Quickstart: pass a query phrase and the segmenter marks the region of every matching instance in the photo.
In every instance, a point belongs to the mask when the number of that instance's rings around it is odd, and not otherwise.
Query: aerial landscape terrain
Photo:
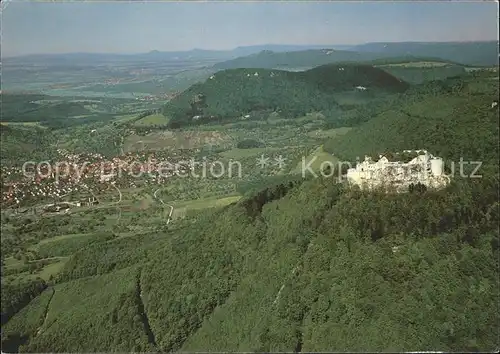
[[[5,353],[86,352],[401,352],[406,351],[495,352],[500,348],[499,119],[499,55],[497,3],[316,3],[120,4],[32,3],[14,1],[3,8],[0,106],[1,254],[1,345]]]

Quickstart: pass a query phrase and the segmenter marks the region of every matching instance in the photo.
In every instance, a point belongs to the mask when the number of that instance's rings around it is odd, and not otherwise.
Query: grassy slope
[[[154,114],[145,117],[138,120],[133,123],[133,126],[144,127],[158,125],[166,125],[169,121],[167,117],[166,117],[161,114]]]
[[[54,142],[52,133],[36,125],[4,124],[0,124],[0,137],[1,141],[0,148],[0,155],[3,163],[10,163],[22,161],[35,160],[39,159],[39,161],[45,160],[55,150],[49,145]]]
[[[58,285],[50,307],[45,330],[28,345],[30,350],[69,350],[146,349],[141,329],[131,318],[136,311],[127,301],[132,297],[135,268],[122,267],[111,258],[119,255],[126,262],[142,264],[141,281],[146,312],[160,350],[263,351],[394,350],[423,350],[430,347],[439,350],[458,350],[465,348],[489,350],[496,345],[499,314],[494,310],[499,287],[494,258],[489,247],[489,236],[484,233],[484,241],[473,246],[457,241],[455,235],[426,236],[428,225],[454,203],[452,191],[449,197],[434,195],[408,197],[404,196],[384,197],[346,193],[329,179],[305,182],[277,201],[266,203],[258,218],[248,218],[245,201],[208,216],[191,227],[155,239],[146,255],[140,250],[144,237],[137,237],[135,248],[108,248],[107,254],[95,254],[101,263],[116,264],[120,271],[108,269],[106,275],[72,281]],[[358,222],[360,213],[366,222],[377,216],[389,221],[384,238],[374,242],[359,232],[367,228]],[[84,264],[82,260],[73,264],[75,276],[96,262]],[[414,228],[416,235],[405,240],[399,237],[399,231]],[[403,245],[399,253],[390,251],[393,244]],[[118,313],[118,322],[112,325],[113,313]],[[353,239],[346,238],[345,222]],[[111,243],[117,246],[127,239]]]
[[[44,240],[34,247],[36,251],[42,258],[60,256],[69,256],[77,251],[90,245],[90,244],[108,241],[114,237],[111,233],[102,234],[90,233],[88,234],[82,234],[64,235],[49,239]]]
[[[325,168],[328,166],[336,166],[338,159],[329,153],[325,151],[321,145],[320,147],[315,150],[311,154],[304,158],[304,161],[299,162],[295,168],[291,173],[298,174],[303,174],[303,166],[309,166],[312,171],[317,172],[321,172],[321,167]],[[308,174],[311,172],[304,170],[304,173]]]

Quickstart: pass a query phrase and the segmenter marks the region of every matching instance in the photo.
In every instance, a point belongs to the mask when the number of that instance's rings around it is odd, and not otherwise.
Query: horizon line
[[[370,44],[393,43],[420,43],[424,44],[443,43],[470,43],[493,42],[499,42],[498,38],[494,39],[461,40],[420,41],[418,40],[398,41],[380,41],[366,42],[355,44],[298,44],[276,43],[241,45],[227,49],[215,49],[194,47],[194,48],[183,50],[161,50],[153,49],[149,51],[129,53],[131,52],[122,52],[43,52],[13,55],[1,55],[2,59],[17,58],[44,55],[42,56],[87,55],[119,55],[128,56],[153,53],[186,53],[194,51],[230,52],[240,48],[244,48],[264,46],[302,46],[306,47],[308,46],[323,47],[320,49],[333,49],[332,47],[338,46],[347,47],[355,47]],[[343,51],[349,51],[348,49]]]

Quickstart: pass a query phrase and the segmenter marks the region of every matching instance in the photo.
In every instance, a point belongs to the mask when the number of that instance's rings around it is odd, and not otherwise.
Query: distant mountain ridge
[[[3,58],[4,63],[9,64],[9,62],[24,63],[54,62],[54,64],[71,61],[73,63],[134,61],[167,60],[196,60],[209,59],[223,61],[237,59],[241,61],[243,57],[260,53],[264,51],[271,51],[275,53],[286,53],[321,50],[334,50],[339,57],[333,61],[364,61],[399,56],[435,57],[456,62],[467,65],[498,65],[498,41],[478,41],[476,42],[391,42],[369,43],[358,45],[299,45],[271,44],[243,46],[228,50],[195,49],[184,51],[161,51],[153,50],[147,53],[129,54],[97,53],[36,54],[8,57]],[[327,64],[332,62],[321,62],[315,65]],[[228,68],[230,64],[225,64],[220,67]]]
[[[346,50],[331,48],[309,49],[300,51],[276,52],[267,50],[215,64],[213,68],[222,69],[251,67],[259,68],[312,67],[331,63],[350,62],[364,62],[377,61],[397,57],[419,58],[427,60],[443,61],[456,64],[476,66],[489,66],[498,65],[498,43],[493,41],[485,42],[459,42],[427,43],[421,42],[381,43],[371,43],[350,47]]]
[[[227,60],[260,52],[264,50],[270,50],[274,52],[290,52],[311,49],[316,49],[328,47],[343,48],[347,46],[323,45],[284,45],[264,44],[266,45],[243,46],[228,50],[215,50],[195,48],[191,50],[181,51],[163,51],[153,50],[146,53],[127,54],[107,53],[75,53],[41,54],[32,54],[19,56],[5,57],[3,59],[7,64],[12,61],[29,63],[34,62],[55,62],[55,63],[71,61],[75,63],[100,62],[106,62],[138,60],[178,60],[201,59]]]
[[[313,49],[291,52],[276,52],[265,50],[261,52],[215,64],[213,68],[220,69],[251,68],[265,68],[269,69],[278,68],[289,68],[312,67],[333,63],[346,62],[362,62],[389,57],[383,53],[361,53],[352,51],[338,50],[324,48],[322,49]]]
[[[437,57],[446,60],[451,60],[463,64],[469,65],[490,66],[499,64],[499,41],[471,41],[469,42],[398,42],[392,43],[388,42],[370,43],[355,46],[351,49],[358,52],[382,53],[391,56],[408,55]]]

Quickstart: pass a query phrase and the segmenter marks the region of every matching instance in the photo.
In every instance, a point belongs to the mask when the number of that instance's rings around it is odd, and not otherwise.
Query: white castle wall
[[[416,151],[421,154],[407,163],[403,163],[399,161],[393,162],[388,161],[386,157],[382,156],[377,162],[373,162],[370,157],[365,157],[365,160],[347,171],[347,178],[349,183],[360,186],[363,189],[373,189],[383,187],[402,192],[407,191],[410,185],[420,183],[430,188],[437,189],[445,187],[450,182],[450,178],[444,174],[444,164],[442,159],[433,156],[423,149]],[[404,152],[413,152],[407,150]]]

